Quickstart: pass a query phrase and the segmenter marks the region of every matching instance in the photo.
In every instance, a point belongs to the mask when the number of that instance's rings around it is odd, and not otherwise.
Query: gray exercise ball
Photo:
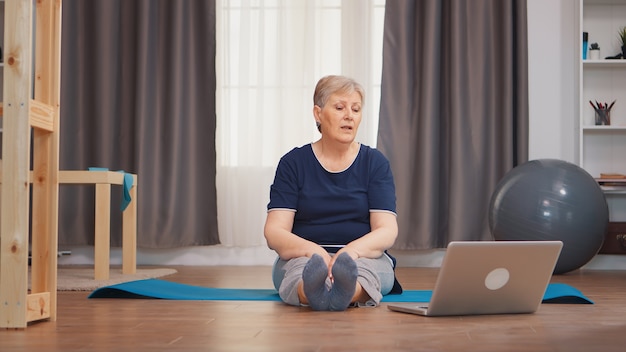
[[[609,220],[608,206],[603,191],[592,176],[583,169],[571,163],[554,159],[538,159],[519,165],[505,175],[498,184],[491,198],[489,208],[489,227],[495,240],[559,240],[563,242],[563,247],[555,268],[554,273],[561,274],[580,268],[591,260],[599,251],[603,243]]]

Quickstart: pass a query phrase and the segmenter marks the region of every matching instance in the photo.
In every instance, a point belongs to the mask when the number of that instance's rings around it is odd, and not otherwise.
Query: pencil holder
[[[610,110],[608,109],[596,109],[595,114],[595,125],[610,125]]]

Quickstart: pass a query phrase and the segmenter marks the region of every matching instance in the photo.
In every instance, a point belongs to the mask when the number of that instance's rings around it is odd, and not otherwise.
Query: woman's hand
[[[348,253],[353,260],[355,260],[361,257],[374,259],[383,255],[385,250],[389,249],[394,243],[398,233],[396,215],[388,212],[370,212],[371,232],[349,243],[337,252],[333,258],[344,252]],[[332,280],[332,267],[335,259],[331,259],[329,263],[329,276]]]
[[[354,260],[355,260],[360,257],[360,256],[356,250],[349,245],[340,249],[334,256],[330,257],[330,261],[328,263],[327,261],[328,267],[328,275],[332,282],[333,278],[332,273],[332,268],[334,264],[337,257],[342,253],[346,253]]]
[[[323,257],[327,266],[330,262],[331,258],[327,251],[319,245],[296,235],[291,232],[293,225],[295,213],[293,211],[281,210],[273,210],[268,213],[264,230],[264,234],[270,249],[276,251],[280,258],[284,260],[300,257],[312,257],[314,253]]]

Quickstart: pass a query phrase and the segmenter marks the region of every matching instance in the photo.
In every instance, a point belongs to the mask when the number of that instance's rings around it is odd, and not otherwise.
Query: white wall
[[[580,51],[578,47],[578,2],[569,0],[528,0],[529,92],[530,138],[529,159],[555,158],[578,163],[578,69],[577,62]],[[138,265],[272,265],[276,255],[266,247],[248,248],[237,248],[218,246],[173,249],[169,250],[138,250]],[[444,252],[440,250],[406,253],[394,253],[398,258],[399,265],[408,266],[439,266]],[[613,256],[599,255],[585,267],[597,269],[626,269],[626,256]],[[93,248],[89,247],[71,248],[72,255],[61,257],[58,264],[93,264]],[[121,252],[118,248],[111,251],[113,264],[121,264]]]
[[[565,0],[528,0],[528,44],[529,66],[529,132],[530,136],[529,159],[555,158],[578,163],[578,60],[580,53],[578,49],[578,24],[579,14],[577,1]]]

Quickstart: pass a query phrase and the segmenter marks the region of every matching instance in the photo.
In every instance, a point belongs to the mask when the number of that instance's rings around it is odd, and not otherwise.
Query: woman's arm
[[[348,252],[354,260],[360,257],[371,258],[377,258],[383,255],[384,251],[390,248],[395,242],[398,232],[397,220],[395,214],[388,212],[370,212],[371,232],[349,243],[337,253]]]
[[[287,210],[273,210],[268,212],[264,229],[264,233],[269,248],[277,252],[281,259],[286,260],[298,257],[310,257],[315,253],[321,255],[327,263],[330,261],[330,256],[323,248],[315,243],[300,237],[292,233],[291,230],[293,227],[295,212]]]

